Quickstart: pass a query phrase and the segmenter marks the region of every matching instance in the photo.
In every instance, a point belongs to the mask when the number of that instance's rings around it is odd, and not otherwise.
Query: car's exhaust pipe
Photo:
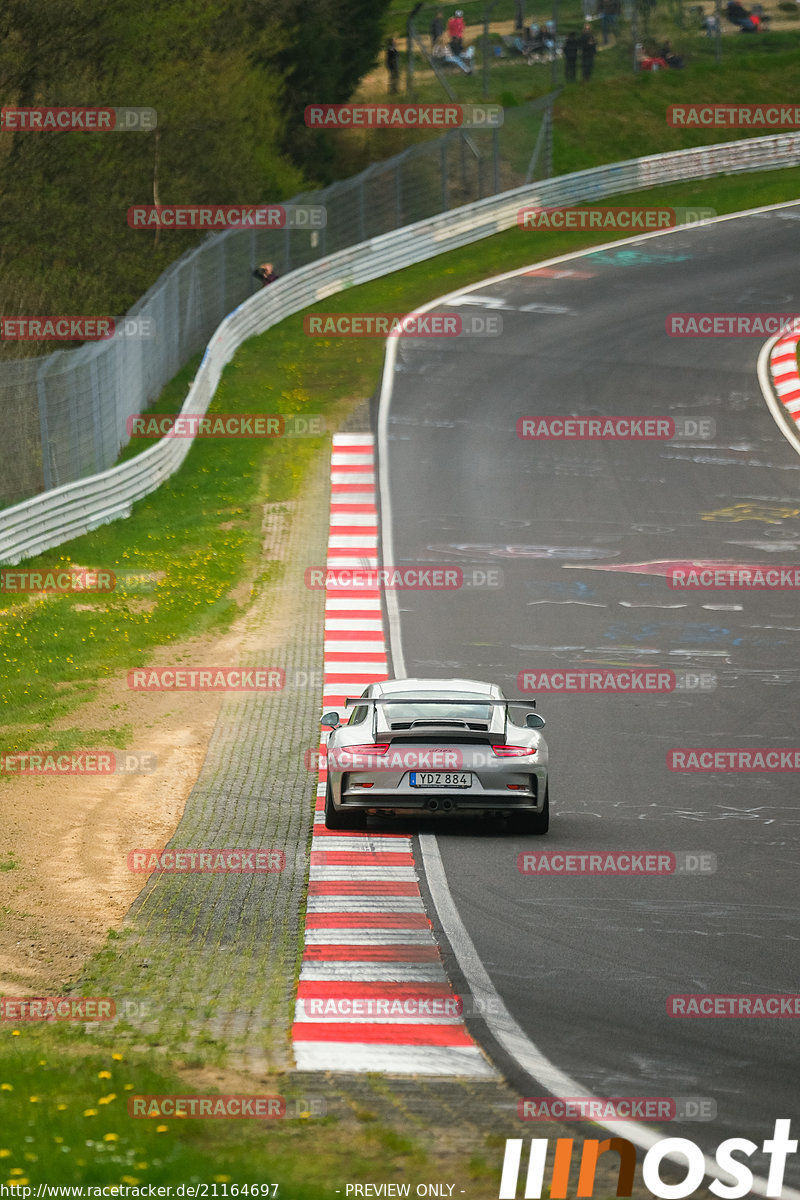
[[[430,798],[426,803],[426,807],[429,811],[434,812],[438,810],[439,806],[439,801],[435,798]]]
[[[442,802],[442,807],[443,811],[450,812],[454,809],[455,806],[453,801],[450,799],[444,799]]]

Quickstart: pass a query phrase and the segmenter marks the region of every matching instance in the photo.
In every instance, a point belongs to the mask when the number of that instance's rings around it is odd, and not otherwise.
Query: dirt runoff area
[[[116,678],[100,683],[95,699],[52,723],[51,730],[127,725],[134,731],[126,750],[116,751],[117,761],[128,755],[155,755],[158,770],[148,773],[53,776],[19,775],[0,783],[0,803],[4,832],[0,870],[0,993],[10,996],[55,995],[79,975],[86,960],[103,946],[109,931],[117,929],[148,877],[128,870],[127,855],[133,849],[162,849],[173,835],[200,771],[225,692],[130,692],[123,672]],[[173,644],[154,653],[148,667],[171,666],[176,663],[238,663],[249,650],[264,646],[264,621],[254,619],[253,605],[248,605],[227,632]],[[265,561],[282,559],[291,517],[275,521],[271,507],[291,515],[296,505],[287,501],[275,506],[265,505]],[[291,613],[273,613],[269,623],[277,646],[291,621]],[[235,593],[240,598],[249,595],[249,586],[240,584]]]

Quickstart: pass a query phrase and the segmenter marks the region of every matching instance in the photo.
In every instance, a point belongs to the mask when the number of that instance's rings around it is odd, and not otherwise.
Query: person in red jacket
[[[447,28],[450,41],[450,49],[453,55],[460,56],[463,48],[463,38],[465,25],[462,10],[456,10],[455,14],[449,19]]]

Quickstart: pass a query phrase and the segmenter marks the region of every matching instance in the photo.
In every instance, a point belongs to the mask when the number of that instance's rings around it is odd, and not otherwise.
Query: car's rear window
[[[391,725],[406,724],[420,720],[434,722],[442,720],[481,721],[488,722],[491,718],[492,707],[486,703],[483,695],[468,693],[454,693],[449,696],[441,698],[441,703],[415,703],[415,697],[409,697],[408,701],[395,703],[395,695],[391,696],[392,704],[381,705],[386,723]],[[475,700],[474,704],[451,703],[451,699],[466,700]],[[431,695],[430,700],[438,699],[435,695]],[[398,701],[402,701],[402,696],[397,696]]]

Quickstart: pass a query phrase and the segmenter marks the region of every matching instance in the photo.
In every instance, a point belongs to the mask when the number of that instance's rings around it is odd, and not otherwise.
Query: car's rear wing
[[[378,706],[395,704],[416,705],[436,705],[480,707],[484,706],[504,709],[502,735],[506,737],[509,707],[526,707],[532,709],[536,708],[536,699],[522,699],[466,698],[431,697],[427,695],[418,697],[410,696],[387,696],[371,698],[345,698],[345,707],[373,706],[374,710],[373,733],[376,728]]]

